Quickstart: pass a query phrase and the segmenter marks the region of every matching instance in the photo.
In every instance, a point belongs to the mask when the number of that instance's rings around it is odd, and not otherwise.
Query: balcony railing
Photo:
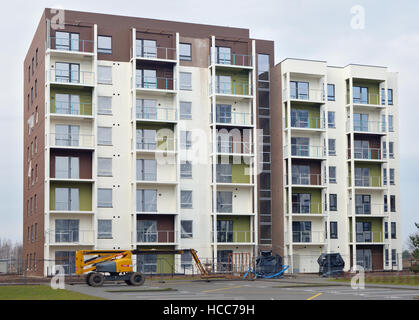
[[[319,244],[325,243],[325,232],[321,231],[293,231],[292,234],[292,242],[295,243],[305,243],[303,244],[310,243],[321,243]],[[288,232],[285,232],[286,241],[288,241]]]
[[[358,243],[366,243],[379,242],[383,242],[383,232],[379,231],[357,231],[355,235],[356,241]],[[351,242],[353,242],[352,232],[351,231],[350,236]]]
[[[94,230],[51,230],[48,232],[49,242],[52,244],[94,244]]]
[[[143,77],[137,76],[136,79],[136,88],[139,89],[149,89],[162,90],[171,91],[175,90],[175,79],[173,78],[161,77]]]
[[[89,148],[94,148],[94,135],[88,134],[80,134],[76,135],[62,134],[51,133],[50,136],[50,145],[54,147],[62,147]]]
[[[160,231],[148,232],[137,231],[137,243],[175,243],[176,239],[176,235],[175,231],[172,230],[168,231],[162,231],[158,230]]]
[[[55,37],[50,37],[48,43],[48,48],[54,50],[73,52],[93,53],[94,51],[94,41],[92,40],[71,39],[67,38]]]
[[[298,174],[294,173],[296,174],[292,174],[292,184],[295,185],[299,185],[318,186],[322,186],[323,184],[322,175],[320,174]],[[288,179],[288,175],[285,176],[286,181],[286,185],[290,184],[289,183]]]
[[[299,92],[298,93],[294,90],[290,90],[290,98],[291,100],[304,101],[309,101],[324,102],[325,100],[325,94],[323,90],[321,89],[309,89],[308,91],[302,92],[303,93]],[[288,98],[288,90],[284,88],[283,92],[286,99]]]
[[[355,159],[366,160],[382,160],[382,153],[380,148],[354,148],[354,157]],[[351,150],[349,147],[348,152],[348,158],[351,159]]]
[[[382,180],[381,176],[363,176],[359,177],[355,177],[355,187],[383,187]],[[351,188],[351,179],[349,176],[349,185]]]
[[[253,121],[252,122],[253,117],[251,113],[239,112],[217,112],[216,121],[217,124],[223,124],[244,125],[252,125]],[[211,124],[213,121],[213,115],[211,112],[210,117]]]
[[[137,107],[136,110],[136,119],[139,120],[149,120],[170,121],[177,121],[177,110],[173,108],[150,107]]]
[[[358,97],[353,96],[353,104],[362,105],[366,104],[375,105],[380,105],[380,95],[378,94],[370,93],[368,94],[362,94]],[[350,100],[350,95],[347,95],[346,100],[348,104]]]
[[[303,145],[299,145],[295,144],[291,146],[291,156],[300,157],[318,158],[322,158],[326,157],[326,148],[322,146]],[[289,153],[288,146],[284,146],[284,155],[285,157],[289,156]]]
[[[291,117],[291,127],[294,128],[315,129],[324,129],[325,127],[325,120],[321,118],[307,118]]]
[[[73,71],[61,70],[51,69],[47,71],[47,80],[50,82],[60,84],[69,84],[78,85],[95,86],[95,73],[88,71]]]
[[[238,95],[249,96],[253,93],[251,93],[251,88],[248,83],[240,82],[225,82],[217,81],[216,84],[215,92],[216,94],[227,95]],[[210,87],[210,94],[212,94],[212,90]]]
[[[145,46],[137,45],[136,48],[136,54],[137,58],[155,59],[170,60],[176,60],[176,48],[159,47],[151,46]]]
[[[292,205],[292,213],[295,214],[322,214],[323,212],[323,204],[318,202],[302,203],[304,202],[293,202]]]
[[[378,133],[378,134],[387,132],[386,131],[386,127],[384,122],[380,121],[358,121],[354,120],[353,127],[353,131],[357,132],[374,133]],[[351,126],[351,122],[349,119],[347,122],[347,131],[350,131]]]
[[[252,148],[253,144],[249,142],[238,142],[222,141],[217,143],[217,153],[224,154],[252,154]]]
[[[92,107],[92,103],[72,103],[63,101],[63,102],[59,101],[55,101],[55,103],[51,102],[51,113],[54,114],[69,115],[73,115],[77,116],[79,115],[90,116],[93,114]]]
[[[383,204],[368,203],[365,203],[361,204],[356,204],[355,207],[355,214],[358,215],[378,216],[382,216],[388,214],[385,210],[385,205]],[[352,212],[352,206],[349,202],[348,207],[348,213],[351,214]]]
[[[176,147],[175,141],[177,141],[173,138],[158,138],[152,139],[154,138],[146,139],[148,138],[144,138],[139,141],[136,142],[136,150],[139,151],[175,151],[175,145]]]
[[[253,55],[239,54],[217,53],[219,54],[213,54],[211,55],[211,59],[212,63],[214,63],[224,65],[238,66],[251,67],[252,65],[252,61]]]
[[[218,243],[252,243],[253,241],[253,232],[249,231],[217,231],[216,234]],[[211,242],[215,241],[214,240],[214,232],[212,232],[211,235]]]

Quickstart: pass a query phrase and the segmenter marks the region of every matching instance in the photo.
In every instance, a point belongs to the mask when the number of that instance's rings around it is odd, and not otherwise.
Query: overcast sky
[[[0,237],[22,240],[22,159],[23,61],[44,7],[59,8],[160,19],[248,28],[253,38],[275,40],[276,63],[287,57],[325,60],[330,65],[344,66],[350,63],[355,63],[388,66],[390,71],[399,72],[400,153],[401,181],[402,206],[398,211],[402,216],[402,230],[404,239],[415,230],[413,222],[419,222],[418,208],[413,200],[419,196],[419,149],[418,134],[419,114],[419,87],[419,2],[406,0],[393,1],[301,0],[280,1],[276,0],[248,1],[153,0],[117,1],[112,0],[32,1],[15,0],[4,3],[0,13],[2,48],[0,52],[0,61],[3,61],[0,80],[1,104],[0,149],[4,151],[0,161]],[[352,29],[351,24],[351,8],[359,4],[365,8],[365,29]]]

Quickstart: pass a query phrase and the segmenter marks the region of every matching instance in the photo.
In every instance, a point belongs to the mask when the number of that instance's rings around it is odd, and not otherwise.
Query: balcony
[[[172,138],[162,137],[161,138],[157,137],[158,138],[143,138],[139,141],[136,142],[136,151],[139,152],[148,153],[165,152],[172,153],[176,152],[176,139]]]
[[[62,117],[69,116],[74,117],[83,116],[88,117],[92,117],[93,113],[92,103],[83,103],[79,102],[75,103],[66,101],[55,101],[55,103],[51,100],[50,114]]]
[[[376,217],[380,217],[387,216],[388,214],[385,209],[385,205],[383,204],[369,203],[362,203],[360,204],[356,204],[355,207],[355,214],[358,216]],[[352,206],[350,202],[348,205],[348,214],[352,214]]]
[[[386,127],[384,122],[380,121],[360,121],[354,120],[353,127],[353,131],[356,133],[378,134],[386,134]],[[346,126],[346,127],[348,134],[351,130],[351,122],[352,121],[348,120]]]
[[[217,143],[217,154],[224,155],[244,155],[251,156],[253,153],[253,144],[249,142],[236,141],[224,141],[222,140]]]
[[[137,244],[170,244],[175,244],[176,242],[177,232],[176,232],[172,230],[166,231],[162,231],[157,231],[146,232],[138,231],[137,234]]]
[[[292,213],[293,215],[302,216],[306,215],[315,216],[319,216],[323,214],[324,213],[323,208],[323,204],[319,202],[308,202],[310,203],[302,202],[293,202],[292,205]]]
[[[248,231],[218,231],[216,232],[217,240],[217,244],[253,244],[254,240],[254,232]],[[214,243],[214,232],[211,232],[211,242]]]
[[[305,158],[318,159],[322,159],[326,158],[326,148],[322,146],[305,145],[301,145],[295,144],[291,146],[291,157]],[[289,147],[285,145],[284,150],[284,157],[289,157]]]
[[[370,160],[383,161],[382,152],[380,148],[355,148],[354,151],[354,159],[357,160]],[[348,159],[351,159],[351,150],[349,147],[348,152]]]
[[[235,97],[252,98],[252,89],[248,82],[240,82],[236,81],[228,82],[220,81],[216,81],[216,83],[215,94],[220,96],[231,97]],[[212,87],[210,84],[210,95],[214,94],[213,93]]]
[[[308,244],[317,245],[324,245],[326,241],[325,231],[294,231],[291,233],[292,239],[292,244],[297,245],[310,245]],[[287,232],[286,231],[285,236],[286,242],[289,242],[289,233]]]
[[[50,133],[50,146],[55,148],[76,149],[94,149],[95,147],[94,135],[90,134],[82,134],[74,135],[64,134]]]
[[[174,78],[164,77],[146,77],[136,76],[136,89],[140,91],[156,92],[169,93],[176,93],[176,82]]]
[[[146,46],[138,44],[137,43],[136,50],[136,58],[139,59],[144,60],[173,62],[175,63],[177,59],[176,54],[176,48],[159,47],[153,46]]]
[[[300,174],[294,173],[296,174],[292,174],[292,185],[295,186],[314,187],[318,187],[323,188],[324,186],[322,176],[321,174]],[[287,186],[289,186],[288,175],[285,175],[285,181]]]
[[[136,107],[136,121],[155,122],[176,122],[178,119],[178,114],[176,108],[171,108],[165,107],[167,108],[155,107]]]
[[[216,124],[219,125],[226,125],[247,126],[252,126],[253,124],[253,116],[251,113],[239,112],[217,112],[216,120]],[[211,112],[210,117],[210,122],[213,123],[213,115]]]
[[[356,243],[383,243],[383,232],[379,231],[357,231],[355,236],[356,238]],[[352,233],[349,234],[350,241],[352,244],[353,240]]]
[[[218,54],[211,54],[210,59],[211,63],[221,67],[225,66],[226,67],[252,68],[253,61],[253,57],[252,55],[242,54],[235,54],[218,52]]]
[[[361,176],[359,177],[355,177],[355,188],[377,188],[382,189],[383,185],[381,176]],[[348,182],[350,188],[351,186],[351,177],[348,178],[349,184]]]
[[[288,90],[284,88],[283,93],[284,101],[288,101],[289,98],[291,102],[292,101],[298,102],[319,103],[325,103],[325,94],[323,90],[321,89],[310,89],[299,92],[296,91],[291,89],[289,97],[288,96]]]
[[[325,130],[325,120],[321,118],[314,117],[306,118],[295,117],[291,117],[291,128],[295,129],[310,130],[321,130],[321,131]],[[287,122],[286,117],[284,120],[284,124],[288,123]],[[284,127],[288,128],[288,125],[284,125]]]
[[[63,70],[51,69],[47,71],[47,78],[46,76],[47,82],[55,85],[70,86],[78,86],[95,87],[95,73],[88,71],[71,71]]]
[[[73,246],[73,245],[78,246],[84,246],[82,245],[93,246],[94,244],[94,230],[49,230],[46,235],[49,240],[50,245]]]
[[[381,99],[379,94],[371,93],[363,93],[361,94],[353,97],[353,104],[356,106],[369,106],[380,107],[384,107],[386,106],[380,103]],[[346,99],[348,105],[350,101],[350,95],[347,95]]]
[[[47,48],[53,51],[57,51],[59,53],[63,52],[69,54],[94,54],[94,40],[87,40],[79,39],[79,37],[71,39],[68,37],[63,37],[57,36],[55,37],[49,37],[47,45]]]

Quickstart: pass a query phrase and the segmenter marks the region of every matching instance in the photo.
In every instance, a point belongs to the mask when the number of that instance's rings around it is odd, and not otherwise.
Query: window
[[[183,191],[182,189],[181,194],[181,208],[184,209],[192,209],[193,205],[192,204],[192,191]]]
[[[157,255],[155,254],[149,254],[145,255],[137,255],[137,267],[138,271],[147,274],[157,273]]]
[[[165,79],[163,78],[164,81],[160,81],[160,83],[164,82],[164,88],[161,84],[158,88],[158,81],[157,74],[156,70],[141,69],[137,69],[136,72],[136,85],[138,88],[155,89],[159,88],[160,89],[171,89],[170,86],[172,84],[168,83],[173,81],[165,81],[170,79]]]
[[[56,267],[63,267],[65,274],[74,274],[75,272],[75,252],[67,251],[56,251],[55,254],[55,263]]]
[[[192,162],[188,161],[182,161],[180,166],[181,170],[181,179],[192,179]]]
[[[181,72],[179,73],[180,81],[180,90],[188,90],[188,91],[192,90],[192,73]]]
[[[139,119],[158,119],[158,113],[159,115],[159,120],[163,120],[161,112],[165,113],[166,120],[168,120],[169,116],[169,110],[164,111],[161,108],[159,113],[157,106],[157,100],[151,99],[136,99],[136,118]]]
[[[393,105],[393,91],[392,89],[388,89],[388,103],[389,105]]]
[[[396,196],[394,195],[390,195],[390,208],[391,212],[396,212]]]
[[[329,194],[330,206],[330,211],[337,211],[337,194]]]
[[[32,59],[32,75],[34,75],[35,66],[34,63],[35,61],[33,56]]]
[[[38,60],[39,50],[37,47],[36,52],[36,66],[38,66]]]
[[[55,73],[55,80],[56,82],[65,83],[80,83],[80,64],[70,63],[56,62]]]
[[[296,194],[292,194],[292,213],[311,213],[312,204],[311,201],[311,194],[310,194],[294,193]],[[316,205],[318,205],[313,203],[313,209],[317,210]]]
[[[193,238],[193,221],[189,221],[183,220],[181,222],[181,238],[184,239],[189,239]]]
[[[136,202],[137,200],[136,208],[137,206],[137,212],[141,213],[144,212],[146,213],[151,212],[157,212],[157,190],[139,189],[136,192],[137,197]]]
[[[330,239],[338,239],[338,223],[336,222],[330,222]]]
[[[368,168],[355,168],[355,186],[358,186],[367,187],[371,185],[373,181],[370,178],[370,169]]]
[[[108,189],[100,188],[99,187],[97,196],[98,202],[98,207],[101,208],[112,208],[112,189]]]
[[[143,243],[149,243],[158,242],[157,220],[138,220],[137,223],[137,241]]]
[[[157,58],[157,41],[153,40],[136,39],[136,51],[137,57],[153,58]],[[166,58],[170,58],[168,57],[163,57]]]
[[[388,222],[384,222],[384,231],[385,239],[388,239]]]
[[[188,120],[192,119],[192,115],[191,111],[192,103],[190,102],[180,102],[180,119],[183,120]]]
[[[181,255],[181,267],[185,272],[186,270],[187,269],[192,269],[192,263],[193,259],[191,254],[190,252],[186,252]]]
[[[391,239],[396,239],[396,222],[391,222]]]
[[[397,253],[396,249],[392,249],[391,251],[392,257],[392,265],[394,266],[398,265],[397,257]]]
[[[216,178],[218,183],[232,183],[232,164],[217,164],[216,169],[217,170],[216,174]]]
[[[30,82],[31,76],[31,66],[29,66],[28,69],[28,82]]]
[[[112,67],[110,66],[98,66],[98,83],[101,84],[112,84]]]
[[[112,37],[110,36],[103,36],[99,35],[98,38],[98,53],[107,54],[112,54]]]
[[[57,219],[56,221],[55,219],[55,242],[58,243],[74,243],[79,241],[79,220],[61,220]]]
[[[364,215],[371,214],[371,195],[363,195],[359,194],[361,195],[355,195],[355,213],[357,214]]]
[[[311,181],[310,176],[310,166],[308,165],[292,165],[292,184],[303,185],[309,185]],[[318,182],[320,181],[315,181]]]
[[[183,150],[187,150],[191,149],[192,145],[192,132],[190,131],[181,131],[181,149]]]
[[[329,84],[327,85],[328,95],[328,101],[335,101],[335,85],[333,84]]]
[[[265,54],[258,54],[258,80],[262,82],[267,81],[268,83],[269,79],[269,74],[270,64],[269,62],[270,56]]]
[[[329,139],[328,142],[329,156],[336,156],[336,139]]]
[[[55,35],[55,49],[57,50],[74,51],[78,51],[80,50],[79,46],[80,42],[80,35],[77,33],[61,32],[57,31]]]
[[[331,128],[336,128],[335,117],[335,112],[329,111],[328,114],[328,127]]]
[[[368,88],[366,87],[353,86],[353,103],[358,104],[368,104],[369,102]]]
[[[389,157],[390,159],[394,159],[394,142],[389,142]]]
[[[371,242],[372,240],[372,235],[371,222],[356,222],[356,242]]]
[[[393,123],[393,115],[389,115],[388,118],[388,122],[389,130],[390,132],[394,132]]]
[[[354,131],[368,132],[369,130],[369,116],[368,114],[364,114],[354,113]]]
[[[98,98],[98,114],[105,115],[112,115],[112,97],[100,96]]]
[[[217,111],[216,118],[216,122],[219,123],[232,123],[232,116],[231,105],[223,104],[217,104],[216,107],[216,113]]]
[[[60,179],[79,179],[79,164],[80,162],[78,157],[68,157],[56,156],[55,159],[55,178]]]
[[[80,95],[62,94],[57,94],[59,93],[55,94],[55,113],[60,114],[70,114],[77,115],[81,114],[80,111],[80,105],[81,107],[80,99]],[[88,112],[83,112],[83,114],[84,114]]]
[[[310,154],[310,139],[308,138],[301,138],[292,137],[291,140],[291,151],[293,156],[299,156],[308,157]]]
[[[112,175],[112,158],[98,158],[98,176],[107,177],[111,177]]]
[[[55,142],[56,146],[79,146],[80,138],[79,136],[80,126],[72,125],[59,125],[57,124],[55,128]]]
[[[309,221],[301,221],[299,222],[293,222],[292,224],[293,238],[293,242],[298,243],[309,243],[312,241],[311,238],[312,223]]]
[[[112,146],[112,128],[110,127],[98,127],[98,145]]]
[[[232,64],[231,59],[231,48],[227,47],[216,47],[216,63],[219,64]]]
[[[55,191],[55,210],[58,211],[79,211],[79,189],[75,188],[56,188]]]
[[[179,52],[180,56],[180,60],[185,61],[191,61],[192,59],[192,48],[190,43],[180,43]]]
[[[384,195],[384,212],[387,212],[388,210],[388,200],[387,195]]]
[[[231,94],[233,93],[232,86],[232,81],[231,76],[216,75],[216,93],[227,94]]]
[[[137,146],[137,150],[155,150],[157,147],[157,131],[152,129],[137,129],[136,132],[136,137],[137,143],[136,141]]]
[[[217,212],[220,213],[232,213],[232,205],[233,193],[228,191],[218,191],[217,194]]]
[[[98,239],[112,239],[112,220],[98,220]]]
[[[157,161],[153,160],[137,159],[136,161],[137,177],[137,181],[156,181],[157,179]]]
[[[336,174],[336,168],[337,167],[331,166],[329,168],[329,183],[337,183]]]
[[[38,105],[35,109],[35,119],[36,125],[38,123],[39,119]]]
[[[395,169],[391,168],[389,169],[390,175],[390,185],[395,185]]]
[[[38,95],[38,81],[36,78],[35,83],[35,99]]]
[[[307,82],[302,82],[292,81],[290,82],[291,94],[291,99],[308,100],[309,100],[309,83]]]
[[[385,168],[383,168],[383,185],[387,185],[387,169]]]

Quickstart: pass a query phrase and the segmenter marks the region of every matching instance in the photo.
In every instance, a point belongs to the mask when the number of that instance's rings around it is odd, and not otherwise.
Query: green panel
[[[245,243],[250,242],[251,238],[250,222],[250,218],[248,217],[247,217],[226,216],[222,218],[221,217],[217,219],[219,220],[228,221],[233,221],[233,242],[241,243]]]
[[[293,194],[310,194],[311,196],[311,202],[310,213],[313,214],[322,214],[323,203],[322,202],[322,194],[321,190],[309,188],[303,188],[295,187],[291,190],[293,190]],[[287,188],[286,195],[287,193],[286,203],[287,213],[288,211],[288,190]]]
[[[354,168],[369,168],[370,170],[370,177],[374,177],[371,182],[370,186],[373,187],[381,187],[382,185],[382,171],[381,164],[377,163],[366,163],[360,164],[356,163]],[[348,166],[349,184],[350,187],[352,182],[351,177],[351,166]]]
[[[291,110],[305,110],[309,112],[309,128],[319,128],[321,127],[320,116],[320,110],[318,106],[308,106],[293,102],[291,106]]]
[[[250,175],[246,174],[247,168],[249,171],[249,167],[250,166],[243,163],[241,164],[233,164],[232,167],[232,182],[235,183],[241,183],[246,184],[250,183]]]
[[[51,182],[50,191],[50,210],[55,210],[55,188],[75,188],[79,189],[79,207],[80,211],[92,211],[92,184],[88,183],[77,183],[55,182]]]
[[[230,69],[226,70],[224,69],[222,70],[217,70],[216,72],[216,76],[230,76],[232,81],[232,94],[243,95],[248,95],[249,93],[249,72],[246,70],[240,70]],[[236,85],[233,84],[236,83]]]
[[[358,80],[354,80],[353,85],[355,87],[359,86],[362,87],[366,87],[368,88],[369,100],[369,104],[371,104],[380,105],[379,96],[380,93],[379,84],[369,81],[365,80],[365,81],[357,79]]]
[[[175,255],[173,254],[160,254],[158,255],[157,256],[157,274],[171,274],[175,272]],[[161,250],[174,250],[174,246],[140,246],[142,247],[137,247],[138,250],[148,250],[152,249]]]
[[[80,115],[92,115],[92,94],[91,89],[77,88],[78,89],[65,88],[61,88],[51,87],[51,102],[50,100],[51,108],[51,113],[56,113],[56,106],[59,107],[61,105],[56,103],[56,97],[55,99],[56,94],[63,94],[80,95]]]
[[[372,240],[374,242],[383,242],[383,238],[384,234],[383,233],[383,229],[382,218],[378,217],[374,218],[362,217],[364,218],[356,218],[357,223],[358,222],[371,222]],[[350,242],[352,242],[352,219],[351,217],[349,222],[350,232]]]

